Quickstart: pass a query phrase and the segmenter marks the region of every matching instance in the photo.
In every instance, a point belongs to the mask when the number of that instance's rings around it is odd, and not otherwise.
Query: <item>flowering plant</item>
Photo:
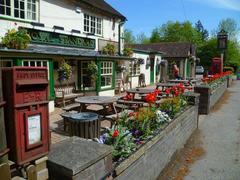
[[[108,131],[105,134],[101,135],[99,139],[97,139],[98,142],[103,144],[112,145],[113,147],[113,151],[112,156],[113,154],[113,160],[116,161],[123,160],[121,159],[125,158],[131,154],[136,148],[136,144],[134,143],[135,139],[133,138],[132,134],[127,128],[120,125],[113,125],[112,128],[106,130]]]
[[[8,48],[19,49],[26,49],[31,40],[31,38],[30,36],[25,29],[23,29],[19,28],[18,30],[14,29],[8,30],[4,37],[2,39],[2,44]]]

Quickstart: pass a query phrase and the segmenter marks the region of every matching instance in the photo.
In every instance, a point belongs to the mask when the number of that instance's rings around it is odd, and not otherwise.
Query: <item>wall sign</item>
[[[29,145],[35,144],[40,142],[41,140],[41,118],[40,114],[36,114],[38,115],[28,116],[28,141]]]
[[[61,46],[67,47],[65,46],[72,47],[88,49],[95,49],[96,43],[95,44],[95,39],[81,37],[70,35],[63,34],[54,32],[43,31],[34,29],[26,28],[22,28],[26,30],[28,30],[27,31],[31,38],[31,43],[41,44],[45,44]]]

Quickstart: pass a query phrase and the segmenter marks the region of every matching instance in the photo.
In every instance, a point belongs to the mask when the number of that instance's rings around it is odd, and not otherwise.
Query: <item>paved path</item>
[[[201,118],[199,126],[201,133],[201,138],[203,143],[203,147],[206,151],[205,155],[193,164],[192,165],[189,170],[189,174],[185,178],[185,180],[240,180],[240,81],[235,81],[233,86],[227,90],[220,102],[215,109],[208,115],[204,117],[206,118]]]

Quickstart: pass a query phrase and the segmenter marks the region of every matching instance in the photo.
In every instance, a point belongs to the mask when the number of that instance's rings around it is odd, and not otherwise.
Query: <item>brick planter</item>
[[[198,100],[195,99],[195,105],[187,107],[185,111],[179,115],[157,135],[152,139],[145,144],[133,154],[128,158],[115,167],[113,177],[116,179],[123,180],[128,179],[135,180],[139,180],[156,179],[164,168],[170,161],[174,153],[178,150],[182,148],[190,136],[198,126]],[[195,97],[199,98],[198,96]]]
[[[210,110],[220,99],[226,90],[229,84],[230,87],[230,83],[232,80],[233,79],[229,77],[225,79],[216,89],[212,90],[208,86],[202,85],[204,86],[195,86],[194,88],[194,92],[200,94],[199,105],[199,114],[209,114]]]

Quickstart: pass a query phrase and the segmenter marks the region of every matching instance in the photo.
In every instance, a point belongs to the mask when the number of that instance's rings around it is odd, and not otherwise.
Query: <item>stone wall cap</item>
[[[51,166],[55,166],[55,168],[61,169],[62,173],[68,176],[73,176],[90,166],[111,153],[112,151],[111,147],[106,145],[100,144],[99,143],[83,139],[84,138],[75,137],[71,137],[57,144],[53,145],[49,154],[48,159],[48,164]]]

